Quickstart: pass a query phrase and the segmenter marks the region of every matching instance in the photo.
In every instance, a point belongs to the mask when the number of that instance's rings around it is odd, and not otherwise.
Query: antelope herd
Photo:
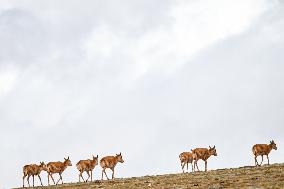
[[[215,146],[215,144],[212,149],[209,145],[209,149],[205,148],[199,148],[191,149],[191,152],[182,152],[179,156],[181,164],[182,170],[184,173],[184,169],[185,163],[187,166],[187,171],[188,169],[188,164],[191,163],[192,168],[192,172],[195,171],[195,166],[199,172],[199,169],[197,163],[198,160],[201,159],[204,161],[205,161],[205,171],[207,171],[207,159],[212,155],[217,156],[217,154]],[[194,165],[192,165],[192,163],[194,160]]]
[[[34,186],[34,176],[38,176],[40,180],[42,187],[43,185],[41,179],[40,174],[42,170],[46,171],[48,175],[48,185],[50,185],[49,178],[51,177],[53,182],[53,183],[57,185],[61,179],[61,183],[63,184],[62,174],[67,167],[72,165],[71,161],[68,155],[68,158],[64,158],[63,162],[58,161],[56,162],[49,162],[48,164],[44,164],[44,162],[41,162],[40,165],[33,164],[29,165],[25,165],[23,168],[23,187],[25,187],[25,183],[24,180],[27,175],[27,180],[29,187],[30,187],[29,179],[31,175],[33,178],[33,188]],[[79,172],[79,182],[81,182],[80,179],[81,177],[85,183],[86,182],[88,181],[89,177],[91,177],[91,182],[92,180],[92,172],[96,165],[98,165],[98,154],[95,158],[93,155],[93,159],[81,160],[76,164],[76,166]],[[114,169],[116,165],[118,162],[123,163],[124,161],[121,153],[120,153],[113,156],[108,156],[104,157],[100,160],[100,164],[102,168],[102,181],[103,179],[103,174],[104,172],[106,176],[108,180],[109,180],[104,169],[109,168],[112,170],[112,179],[114,179]],[[55,182],[54,178],[52,176],[54,173],[58,173],[60,178],[59,179],[56,183]],[[83,172],[85,172],[88,174],[88,178],[85,181],[82,175]]]
[[[24,179],[27,177],[27,182],[30,187],[29,179],[31,175],[33,178],[33,188],[34,186],[34,176],[38,176],[41,184],[43,186],[40,175],[41,171],[46,171],[48,175],[48,185],[50,185],[49,178],[51,178],[54,184],[58,184],[60,180],[63,185],[62,174],[67,167],[72,165],[71,161],[68,156],[63,162],[58,161],[56,162],[50,162],[47,164],[41,161],[39,165],[35,164],[25,165],[23,168],[23,187],[25,187]],[[213,147],[205,148],[199,148],[191,149],[191,152],[184,152],[180,153],[179,157],[183,173],[185,172],[184,169],[185,165],[187,165],[187,171],[188,169],[188,164],[191,163],[192,171],[193,172],[197,169],[199,172],[197,161],[201,159],[205,162],[205,171],[207,171],[207,161],[210,156],[217,156],[217,153],[215,145]],[[81,177],[84,182],[88,182],[90,176],[92,182],[92,174],[93,170],[98,163],[98,155],[91,158],[93,159],[81,160],[75,165],[79,172],[79,182],[81,182]],[[273,139],[269,144],[257,144],[253,145],[252,150],[254,157],[255,162],[255,166],[261,166],[263,162],[263,156],[266,155],[269,166],[269,158],[268,156],[272,149],[277,150],[276,144]],[[120,152],[114,156],[106,156],[102,158],[99,162],[102,169],[102,175],[101,179],[103,180],[104,173],[108,181],[109,179],[105,171],[108,167],[112,172],[112,179],[114,179],[114,169],[118,162],[123,163],[124,161]],[[60,178],[56,183],[55,182],[53,176],[54,173],[58,173]],[[82,175],[84,171],[87,173],[88,177],[85,181]],[[262,161],[258,165],[257,156],[262,156]]]

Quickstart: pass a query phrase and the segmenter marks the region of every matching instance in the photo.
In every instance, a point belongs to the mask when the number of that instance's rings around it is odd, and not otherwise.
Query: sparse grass
[[[131,178],[117,179],[113,181],[106,181],[108,180],[83,183],[72,183],[55,186],[43,187],[37,187],[35,188],[54,189],[56,188],[61,189],[125,189],[143,188],[156,189],[171,188],[175,189],[198,188],[208,188],[212,189],[223,188],[248,188],[252,189],[257,188],[284,188],[284,164],[274,164],[269,166],[254,167],[250,166],[237,168],[219,169],[206,172],[199,172],[179,174],[172,174],[152,176],[135,177]]]

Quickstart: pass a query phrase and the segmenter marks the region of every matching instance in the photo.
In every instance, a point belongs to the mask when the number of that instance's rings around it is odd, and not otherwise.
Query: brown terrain
[[[56,189],[54,188],[63,189],[125,189],[145,188],[154,189],[170,188],[174,189],[197,188],[209,188],[213,189],[222,188],[247,188],[251,189],[262,188],[284,188],[284,163],[282,164],[276,164],[260,166],[256,167],[252,166],[248,166],[237,168],[233,168],[213,170],[206,172],[183,173],[179,174],[170,174],[153,176],[149,176],[126,178],[116,179],[112,181],[106,181],[108,180],[101,181],[97,181],[85,183],[70,183],[56,186],[42,187],[37,187],[35,188]]]

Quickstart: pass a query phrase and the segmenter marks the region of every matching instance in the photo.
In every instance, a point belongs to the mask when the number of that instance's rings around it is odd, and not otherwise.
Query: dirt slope
[[[61,189],[98,189],[96,188],[105,189],[115,189],[146,188],[152,189],[173,188],[177,189],[192,188],[251,188],[249,189],[258,188],[284,188],[284,164],[272,164],[274,165],[267,166],[267,165],[259,167],[245,167],[225,169],[214,170],[206,172],[200,172],[180,174],[172,174],[152,176],[137,177],[121,179],[117,179],[113,181],[100,181],[85,183],[73,183],[55,186],[45,187],[37,187],[39,188],[52,189],[56,188]]]

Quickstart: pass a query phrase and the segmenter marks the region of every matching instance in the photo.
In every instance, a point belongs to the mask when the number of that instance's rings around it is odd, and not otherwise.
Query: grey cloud
[[[43,55],[43,52],[46,51],[47,47],[45,32],[43,27],[37,18],[30,13],[26,11],[18,9],[9,9],[11,10],[0,11],[0,38],[1,42],[0,51],[0,57],[1,65],[6,64],[16,63],[22,65],[26,64],[37,59],[36,57]]]

